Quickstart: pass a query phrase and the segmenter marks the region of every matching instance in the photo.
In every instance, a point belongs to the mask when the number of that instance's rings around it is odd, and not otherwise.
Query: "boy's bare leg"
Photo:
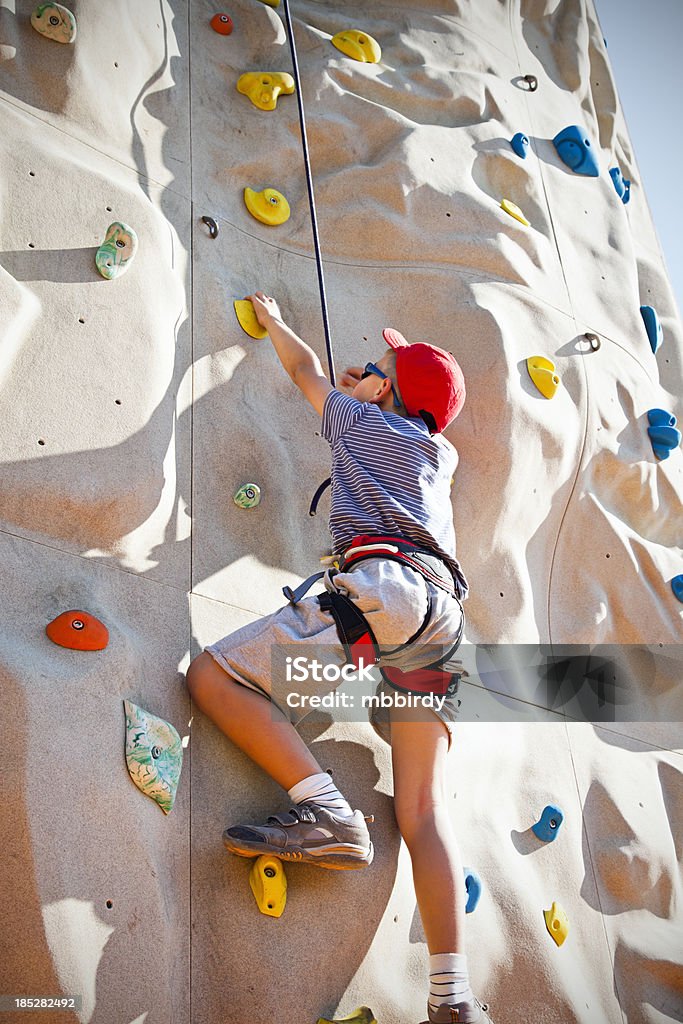
[[[448,748],[448,733],[445,725],[436,718],[428,721],[410,721],[410,709],[391,708],[392,764],[393,768],[395,813],[400,830],[411,856],[416,897],[430,953],[465,953],[465,884],[462,864],[447,806],[445,765]]]
[[[267,698],[240,684],[221,668],[209,653],[203,652],[191,663],[187,675],[188,688],[195,703],[218,727],[228,737],[279,784],[287,790],[303,779],[322,770],[295,728]]]

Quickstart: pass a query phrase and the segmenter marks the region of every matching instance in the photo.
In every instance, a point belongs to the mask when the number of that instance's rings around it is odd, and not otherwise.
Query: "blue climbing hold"
[[[642,305],[640,309],[646,329],[653,353],[656,353],[662,342],[663,338],[663,331],[661,323],[655,309],[647,305]]]
[[[467,914],[471,913],[475,910],[482,892],[482,883],[480,878],[476,872],[470,868],[464,868],[467,899],[465,910]]]
[[[623,198],[625,190],[624,182],[620,168],[617,166],[609,169],[609,173],[613,182],[614,186],[619,198]]]
[[[609,173],[612,179],[615,189],[623,204],[628,204],[630,197],[630,189],[631,181],[624,178],[620,168],[617,166],[609,169]]]
[[[683,602],[683,574],[679,574],[672,579],[671,584],[672,590],[677,599],[681,602]]]
[[[676,417],[663,409],[655,408],[648,411],[648,421],[651,426],[668,426],[675,427],[676,423]]]
[[[585,131],[575,124],[564,129],[554,137],[553,142],[560,158],[577,174],[596,177],[600,174],[599,166],[590,141],[587,137]]]
[[[558,807],[554,805],[547,805],[544,809],[538,822],[532,826],[532,830],[537,837],[542,841],[548,843],[553,841],[557,835],[564,818],[562,810]]]
[[[609,169],[609,173],[614,185],[614,187],[620,199],[623,199],[626,189],[620,167],[616,166]]]
[[[513,149],[516,154],[523,159],[526,158],[530,143],[528,138],[523,132],[518,132],[513,137],[510,142]]]
[[[680,445],[682,437],[681,433],[676,427],[676,417],[663,409],[653,409],[648,411],[648,419],[649,423],[648,432],[655,456],[660,460],[668,458],[671,451]]]

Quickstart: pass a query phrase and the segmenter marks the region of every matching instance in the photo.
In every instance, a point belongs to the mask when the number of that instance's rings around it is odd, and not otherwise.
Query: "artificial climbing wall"
[[[241,1024],[254,1018],[307,1021],[369,1003],[381,1024],[411,1024],[425,1017],[427,951],[413,893],[409,858],[392,818],[390,753],[365,722],[305,722],[302,732],[353,804],[374,815],[375,863],[359,874],[290,867],[287,907],[279,920],[259,914],[248,884],[249,862],[225,855],[221,829],[286,806],[286,796],[190,706],[182,674],[203,645],[281,604],[281,586],[310,574],[329,547],[324,514],[308,519],[308,501],[328,469],[328,448],[268,344],[245,336],[231,304],[258,286],[278,297],[288,322],[325,357],[296,101],[287,94],[266,112],[235,88],[244,71],[292,71],[281,11],[254,0],[230,0],[233,33],[223,37],[209,27],[215,8],[202,0],[71,4],[78,32],[71,45],[45,38],[30,25],[31,3],[0,0],[1,223],[0,498],[2,737],[0,994],[81,995],[83,1008],[50,1019],[98,1024]],[[452,812],[464,862],[476,870],[484,888],[467,930],[473,988],[490,1003],[496,1021],[658,1022],[681,1019],[682,729],[676,721],[680,672],[674,657],[652,671],[651,650],[677,651],[683,610],[670,585],[680,572],[681,452],[657,459],[648,432],[648,410],[682,416],[682,333],[591,0],[448,0],[335,4],[292,0],[337,368],[378,357],[383,325],[454,350],[467,376],[468,403],[448,434],[461,455],[453,495],[459,557],[470,580],[468,644],[620,644],[637,701],[631,720],[588,725],[571,700],[552,705],[520,687],[518,673],[471,674],[450,765]],[[126,770],[124,698],[175,725],[185,752],[176,801],[168,817],[134,786]],[[107,648],[89,652],[55,646],[45,625],[72,608],[91,613],[110,630]],[[140,246],[124,273],[108,281],[96,271],[95,253],[116,220],[134,228]],[[586,132],[600,163],[599,177],[577,175],[560,158],[551,139],[575,123]],[[291,205],[291,219],[275,228],[254,220],[242,201],[244,187],[280,189]],[[382,47],[377,65],[350,60],[329,42],[344,27],[370,33]],[[566,816],[555,843],[541,845],[529,829],[550,802]],[[550,359],[561,382],[551,400],[534,387],[526,359]],[[543,913],[555,900],[567,911],[571,931],[559,949],[546,930]],[[261,486],[261,505],[246,512],[230,500],[246,481]],[[639,306],[658,310],[664,341],[654,353]],[[617,165],[632,184],[625,206],[607,171]],[[524,160],[509,145],[518,131],[531,141]],[[503,198],[520,207],[528,227],[500,208]],[[25,1022],[48,1020],[45,1012],[23,1011]]]

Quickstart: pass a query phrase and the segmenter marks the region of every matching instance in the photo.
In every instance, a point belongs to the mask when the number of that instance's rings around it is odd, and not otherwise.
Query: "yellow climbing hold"
[[[552,361],[542,356],[532,356],[527,359],[527,368],[532,380],[539,391],[545,397],[549,399],[554,396],[560,383],[560,377],[555,371],[555,366]]]
[[[326,1018],[319,1018],[316,1024],[377,1024],[373,1011],[368,1007],[362,1006],[343,1018],[339,1018],[332,1021]]]
[[[553,902],[550,910],[543,910],[544,916],[547,929],[558,946],[561,946],[567,937],[569,929],[569,923],[566,913],[559,903]]]
[[[526,226],[530,226],[530,222],[525,217],[521,210],[518,206],[507,199],[503,199],[500,206],[507,213]]]
[[[271,7],[275,8],[279,6],[280,0],[261,0],[261,2]]]
[[[234,300],[233,304],[238,321],[243,330],[251,337],[255,339],[261,339],[266,337],[268,332],[259,324],[252,304],[250,300],[246,299],[244,300]]]
[[[263,110],[272,110],[276,108],[277,100],[280,94],[292,94],[295,90],[294,78],[289,73],[270,72],[248,72],[241,75],[237,83],[237,88],[240,93],[248,96],[255,106]]]
[[[267,916],[280,917],[285,909],[287,890],[287,882],[282,862],[277,857],[262,855],[257,858],[251,869],[249,879],[251,888],[260,911]]]
[[[262,223],[273,226],[285,223],[290,218],[290,208],[286,197],[278,191],[272,188],[267,188],[259,193],[247,187],[244,191],[244,201],[250,214]]]
[[[333,45],[347,56],[361,62],[378,63],[381,59],[381,48],[374,38],[359,30],[348,30],[337,33],[331,40]]]

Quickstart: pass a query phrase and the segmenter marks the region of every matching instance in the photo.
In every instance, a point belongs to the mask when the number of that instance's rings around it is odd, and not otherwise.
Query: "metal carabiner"
[[[203,216],[202,221],[207,225],[209,229],[210,237],[215,239],[218,235],[218,226],[213,218],[207,216]]]

